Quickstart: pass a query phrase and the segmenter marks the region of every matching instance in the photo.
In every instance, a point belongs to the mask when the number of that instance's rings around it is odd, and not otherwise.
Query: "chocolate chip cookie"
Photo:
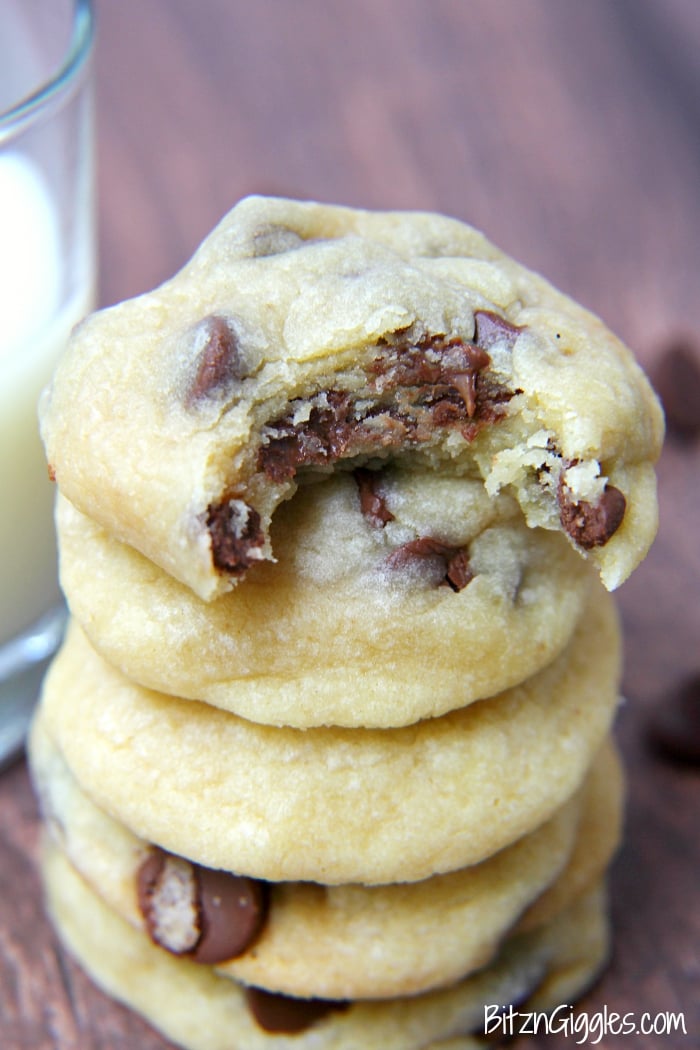
[[[256,722],[303,727],[326,725],[392,727],[440,715],[513,686],[544,668],[568,644],[596,576],[558,533],[527,526],[515,501],[503,494],[491,499],[479,481],[389,469],[371,474],[374,499],[381,502],[386,523],[379,528],[362,509],[366,483],[345,472],[299,488],[295,498],[280,507],[271,526],[277,561],[261,564],[249,573],[244,585],[212,602],[203,602],[191,590],[59,498],[57,519],[61,553],[61,581],[73,614],[100,653],[133,680],[161,692],[207,701]],[[462,586],[449,578],[460,564]]]
[[[332,998],[375,998],[411,994],[450,983],[489,963],[510,928],[531,929],[553,918],[599,879],[618,842],[621,790],[619,761],[607,743],[581,789],[546,824],[478,865],[420,882],[371,887],[357,885],[323,886],[317,883],[270,883],[205,868],[141,840],[97,805],[82,791],[39,722],[32,733],[31,764],[45,825],[82,877],[111,908],[136,927],[147,930],[152,940],[173,954],[215,965],[218,970],[246,983],[300,996]]]
[[[478,862],[543,823],[580,786],[613,718],[617,704],[620,646],[613,600],[598,584],[570,644],[552,664],[525,682],[490,699],[411,726],[381,730],[322,727],[305,730],[258,725],[203,703],[181,700],[136,686],[97,655],[75,624],[46,679],[41,708],[43,722],[84,790],[141,837],[208,866],[278,881],[302,879],[325,883],[414,881]]]
[[[577,552],[595,563],[608,589],[621,583],[644,556],[657,527],[654,465],[663,435],[658,401],[630,353],[599,320],[493,246],[479,232],[455,220],[422,213],[372,213],[320,204],[252,197],[237,204],[178,275],[154,291],[94,315],[78,327],[42,404],[42,430],[52,475],[75,506],[208,600],[229,591],[275,553],[269,534],[274,513],[306,476],[342,470],[373,471],[395,461],[456,477],[477,478],[491,495],[504,491],[519,503],[529,524],[563,533]],[[383,510],[365,484],[367,513],[381,524]],[[452,582],[459,588],[466,578],[464,566],[455,562]]]
[[[46,843],[41,864],[52,917],[63,942],[104,990],[141,1013],[161,1032],[189,1050],[267,1050],[284,1044],[317,1050],[355,1050],[359,1047],[381,1047],[391,1050],[436,1050],[444,1039],[449,1046],[472,1047],[470,1036],[484,1031],[484,1005],[524,1004],[539,988],[538,1009],[550,1008],[585,990],[599,972],[608,955],[608,927],[604,891],[597,888],[537,932],[511,937],[488,967],[446,988],[408,997],[355,1001],[289,997],[241,983],[206,966],[165,953],[116,914],[82,879],[58,847]]]

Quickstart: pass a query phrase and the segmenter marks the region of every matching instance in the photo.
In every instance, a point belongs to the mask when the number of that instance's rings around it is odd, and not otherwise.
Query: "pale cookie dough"
[[[526,527],[516,503],[505,496],[490,498],[479,481],[392,471],[381,473],[376,492],[394,518],[378,529],[362,512],[359,486],[350,474],[338,474],[319,484],[306,485],[276,514],[271,533],[279,562],[265,562],[250,571],[245,585],[209,604],[130,547],[119,542],[60,496],[57,513],[62,585],[72,612],[93,644],[107,660],[144,686],[182,697],[205,700],[257,722],[291,725],[398,726],[441,714],[506,689],[544,668],[568,643],[595,576],[559,534]],[[445,557],[410,552],[429,535],[436,520],[443,543],[463,554],[472,578],[456,593],[445,579]]]
[[[584,887],[559,873],[569,870],[573,852],[589,855],[590,883],[599,879],[610,856],[588,832],[615,822],[620,796],[619,763],[612,746],[607,743],[580,791],[546,825],[478,865],[420,882],[379,887],[345,886],[329,887],[311,883],[269,883],[269,908],[263,928],[235,959],[209,959],[219,970],[247,983],[292,995],[331,998],[380,998],[409,994],[448,984],[488,963],[525,908],[555,884],[557,907],[541,913],[547,920],[573,902]],[[54,746],[37,722],[30,743],[31,768],[47,829],[82,876],[110,907],[137,928],[147,929],[149,925],[139,891],[139,876],[155,849],[101,810],[80,789]],[[164,939],[151,923],[151,938],[176,954],[188,954],[189,944],[180,952],[178,941]],[[199,924],[207,937],[211,923],[224,921],[219,917],[209,919],[206,906]],[[167,905],[171,913],[179,904],[172,896]],[[228,920],[233,927],[239,919],[234,915]]]
[[[268,1031],[261,1025],[275,1020],[268,1000],[256,1019],[250,1007],[260,997],[232,979],[218,975],[210,968],[171,956],[153,946],[146,937],[123,920],[90,889],[56,847],[45,846],[42,865],[49,910],[63,943],[104,991],[141,1013],[153,1026],[188,1050],[377,1050],[436,1050],[442,1042],[483,1030],[485,1005],[520,1003],[548,976],[556,974],[562,962],[568,973],[578,966],[578,989],[570,981],[566,991],[570,996],[589,985],[604,965],[608,955],[608,931],[604,893],[600,890],[581,900],[549,926],[506,943],[497,961],[486,969],[446,989],[406,998],[340,1003],[295,1033]],[[470,1040],[447,1046],[471,1047]]]
[[[596,761],[595,775],[587,780],[587,795],[578,829],[576,844],[564,870],[550,886],[526,911],[517,926],[518,931],[529,931],[549,921],[578,897],[587,892],[599,881],[620,845],[623,832],[625,792],[624,773],[620,759],[614,749],[604,746]]]
[[[631,354],[602,322],[491,245],[479,232],[455,220],[422,213],[372,213],[311,203],[251,197],[236,205],[177,276],[153,292],[92,316],[77,328],[41,409],[42,431],[51,472],[74,505],[208,600],[232,588],[258,562],[275,556],[268,537],[272,515],[305,473],[398,461],[421,465],[444,475],[480,478],[491,496],[505,490],[519,501],[530,524],[564,532],[578,551],[594,561],[608,589],[618,587],[644,556],[656,531],[656,492],[653,468],[662,441],[662,416],[657,400]]]
[[[556,957],[556,964],[525,1005],[525,1011],[551,1011],[562,1005],[570,1006],[593,986],[609,956],[610,948],[609,932],[595,915],[598,908],[605,913],[607,896],[604,881],[595,885],[561,916],[539,929],[548,931],[550,948]],[[571,925],[567,930],[567,923],[560,920],[579,915],[578,925],[573,937]],[[598,964],[590,965],[594,957]]]
[[[262,726],[207,705],[158,694],[135,685],[100,658],[74,624],[46,679],[41,708],[44,724],[83,789],[100,805],[145,839],[205,865],[275,881],[310,880],[326,883],[414,881],[476,863],[542,824],[579,788],[608,730],[617,705],[620,645],[614,602],[598,584],[569,646],[548,668],[511,690],[444,716],[399,729],[378,730],[326,728],[300,730]]]

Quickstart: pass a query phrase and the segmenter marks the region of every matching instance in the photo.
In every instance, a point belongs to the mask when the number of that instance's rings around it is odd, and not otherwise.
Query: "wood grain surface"
[[[630,344],[653,377],[672,339],[700,342],[700,6],[694,0],[202,0],[98,0],[97,88],[101,294],[104,305],[147,289],[173,273],[235,200],[249,192],[269,192],[362,206],[434,209],[469,220],[507,250],[596,311]],[[685,678],[700,671],[700,442],[670,437],[660,464],[661,528],[650,557],[618,594],[626,634],[625,698],[617,726],[630,777],[626,838],[611,877],[616,952],[606,974],[581,1005],[589,1015],[605,1010],[635,1016],[683,1011],[687,1034],[606,1035],[597,1046],[668,1050],[700,1046],[700,768],[662,758],[650,747],[649,721]],[[161,1050],[169,1045],[137,1017],[103,997],[59,947],[44,917],[34,859],[38,813],[22,761],[0,776],[0,1047],[4,1050]],[[572,1047],[576,1037],[562,1034],[517,1041],[519,1047]]]

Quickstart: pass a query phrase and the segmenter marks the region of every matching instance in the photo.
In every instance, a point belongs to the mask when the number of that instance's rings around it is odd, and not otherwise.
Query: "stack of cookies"
[[[149,294],[92,316],[77,330],[42,406],[42,431],[58,494],[61,576],[73,621],[46,683],[30,741],[30,759],[44,818],[42,865],[50,913],[63,941],[104,989],[137,1010],[177,1044],[190,1049],[464,1050],[482,1043],[485,1021],[513,1003],[548,1010],[586,990],[605,962],[609,944],[603,877],[621,833],[622,775],[610,732],[618,698],[621,638],[610,594],[646,554],[656,529],[654,464],[662,438],[662,414],[631,353],[596,319],[458,221],[425,214],[375,213],[275,199],[248,198],[229,214],[179,275]]]

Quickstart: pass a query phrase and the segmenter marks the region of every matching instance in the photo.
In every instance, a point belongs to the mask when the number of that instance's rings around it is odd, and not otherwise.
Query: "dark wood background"
[[[101,300],[105,304],[151,288],[183,263],[209,229],[238,198],[250,192],[267,192],[362,206],[435,209],[466,219],[485,230],[491,239],[595,310],[629,343],[653,377],[673,339],[700,340],[700,5],[694,0],[199,0],[98,0],[97,87]],[[688,1035],[606,1036],[597,1046],[673,1049],[700,1045],[700,770],[660,757],[649,744],[649,721],[687,676],[700,672],[700,445],[670,437],[660,464],[661,528],[653,553],[619,593],[626,634],[625,705],[618,724],[630,776],[626,841],[611,878],[616,951],[610,970],[584,1003],[585,1011],[684,1012]],[[105,999],[58,947],[44,918],[33,860],[37,813],[22,762],[0,776],[0,1046],[5,1050],[164,1050],[165,1042],[136,1017]],[[533,1039],[527,1046],[572,1047],[572,1038]]]

